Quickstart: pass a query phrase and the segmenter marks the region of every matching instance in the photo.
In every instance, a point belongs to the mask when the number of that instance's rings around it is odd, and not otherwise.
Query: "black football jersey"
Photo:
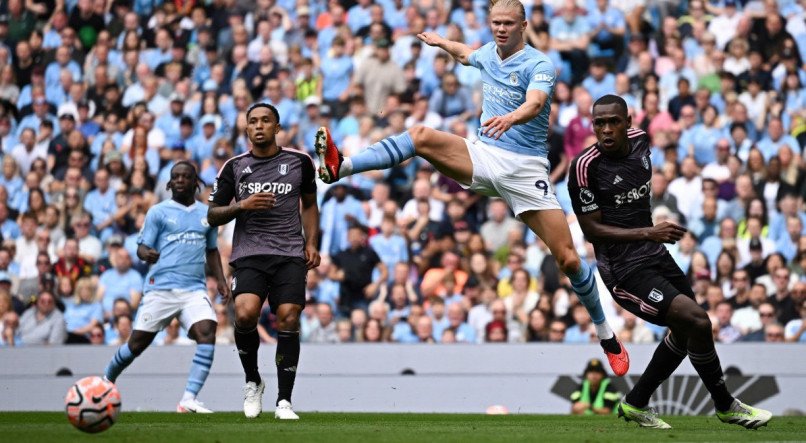
[[[265,211],[243,211],[236,218],[233,240],[231,263],[242,257],[261,255],[274,255],[304,257],[304,239],[302,229],[300,210],[300,196],[304,194],[316,193],[315,173],[312,160],[307,154],[282,148],[276,155],[269,157],[255,157],[251,151],[228,160],[220,170],[208,200],[222,206],[229,205],[233,199],[240,201],[255,193],[264,192],[273,192],[277,201],[272,209]]]
[[[639,129],[631,129],[627,131],[630,151],[626,157],[614,159],[603,154],[598,143],[586,149],[573,160],[570,167],[568,185],[574,211],[578,216],[600,211],[603,224],[625,228],[651,227],[651,184],[650,141],[646,133]],[[604,282],[611,288],[630,273],[663,255],[668,253],[663,244],[649,241],[615,243],[603,242],[594,242],[599,271]]]

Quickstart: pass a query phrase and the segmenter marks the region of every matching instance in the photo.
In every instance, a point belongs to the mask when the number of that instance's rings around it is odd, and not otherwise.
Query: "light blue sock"
[[[136,357],[130,350],[128,343],[126,343],[118,348],[118,349],[109,363],[105,372],[105,377],[110,381],[114,383],[119,375],[133,362]]]
[[[358,154],[350,157],[350,161],[352,165],[351,173],[355,174],[371,170],[386,169],[390,168],[401,163],[415,155],[415,148],[410,134],[407,131],[400,134],[386,138],[372,145],[365,150]]]
[[[192,394],[195,397],[202,388],[209,374],[214,355],[215,345],[211,344],[198,344],[195,353],[188,378],[185,391]]]
[[[605,323],[606,319],[601,305],[595,278],[593,273],[589,265],[585,261],[581,261],[581,265],[579,271],[574,275],[569,275],[573,288],[579,299],[586,308],[595,325]]]

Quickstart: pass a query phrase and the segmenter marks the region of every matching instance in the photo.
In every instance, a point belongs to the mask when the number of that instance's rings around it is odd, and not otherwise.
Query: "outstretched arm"
[[[464,65],[469,65],[469,57],[473,50],[472,48],[462,43],[452,41],[444,38],[433,32],[425,32],[417,35],[417,38],[427,45],[439,47],[449,53],[455,60]]]

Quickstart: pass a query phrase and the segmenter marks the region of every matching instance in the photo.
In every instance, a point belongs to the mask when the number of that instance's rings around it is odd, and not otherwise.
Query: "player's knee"
[[[432,129],[421,125],[416,125],[411,127],[408,131],[416,150],[419,152],[424,147],[428,146],[428,142]]]
[[[279,320],[279,325],[280,330],[287,331],[295,331],[299,329],[300,325],[299,314],[295,312],[289,312],[282,316]]]
[[[198,344],[214,344],[216,339],[215,333],[216,329],[215,326],[205,326],[205,327],[198,329],[196,333],[195,339]]]
[[[691,314],[690,327],[697,334],[701,336],[710,336],[712,332],[712,324],[710,319],[707,313],[703,310],[700,310]]]
[[[566,252],[561,256],[557,257],[558,264],[562,272],[567,275],[574,275],[578,273],[581,266],[581,262],[579,257],[572,249],[571,253]]]
[[[254,329],[257,325],[258,319],[254,316],[247,313],[236,313],[235,320],[234,324],[235,328],[244,331],[248,331]]]
[[[141,341],[131,341],[129,344],[129,348],[132,354],[136,357],[142,354],[145,350],[148,347],[149,343]]]

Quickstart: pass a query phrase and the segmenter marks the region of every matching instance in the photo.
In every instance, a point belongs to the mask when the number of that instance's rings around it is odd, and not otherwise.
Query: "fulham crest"
[[[288,164],[280,164],[278,169],[279,169],[280,174],[285,175],[287,174],[288,170]]]

